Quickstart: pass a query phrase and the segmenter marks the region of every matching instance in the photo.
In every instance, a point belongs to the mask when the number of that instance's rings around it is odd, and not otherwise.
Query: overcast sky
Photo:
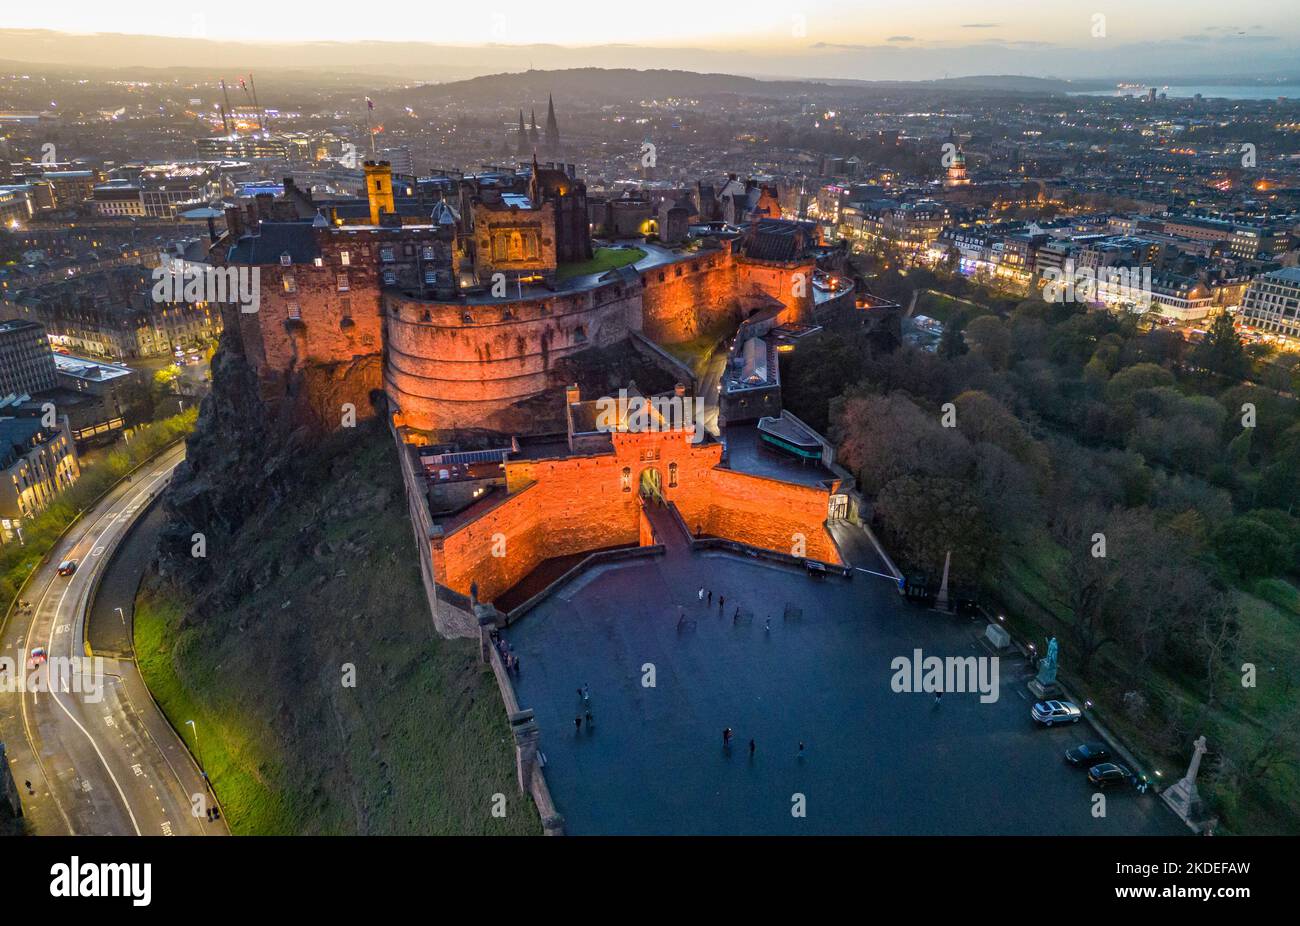
[[[1300,69],[1298,0],[1256,0],[1237,4],[1214,0],[1152,0],[1118,3],[1107,0],[963,0],[745,0],[742,4],[695,0],[485,0],[460,4],[450,0],[387,0],[369,7],[351,0],[264,0],[260,3],[178,8],[139,0],[62,0],[54,4],[8,4],[0,27],[175,36],[224,42],[393,41],[463,45],[525,45],[548,43],[579,47],[618,44],[655,48],[667,54],[662,66],[777,75],[878,79],[925,78],[983,73],[1007,73],[1043,76],[1121,76],[1134,73],[1243,74]],[[566,66],[610,65],[592,48],[592,61],[575,52]],[[655,66],[642,50],[627,65]],[[6,42],[0,58],[15,57],[14,43]],[[545,61],[537,67],[564,66]]]

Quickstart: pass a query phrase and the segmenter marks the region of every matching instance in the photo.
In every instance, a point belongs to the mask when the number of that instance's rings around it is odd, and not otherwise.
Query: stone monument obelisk
[[[936,599],[936,608],[943,611],[951,611],[948,588],[950,564],[951,560],[951,551],[948,551],[946,555],[941,586]]]
[[[1202,757],[1207,748],[1205,735],[1201,735],[1194,743],[1194,753],[1185,776],[1162,793],[1162,798],[1193,829],[1200,829],[1200,822],[1204,816],[1203,807],[1198,791],[1196,781]]]

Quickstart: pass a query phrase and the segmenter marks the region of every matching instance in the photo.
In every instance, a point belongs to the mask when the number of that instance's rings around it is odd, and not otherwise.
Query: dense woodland
[[[1059,635],[1064,672],[1085,684],[1112,721],[1168,769],[1185,762],[1190,740],[1204,732],[1212,742],[1210,789],[1224,826],[1270,831],[1297,823],[1296,777],[1300,768],[1300,600],[1295,587],[1300,555],[1300,403],[1294,398],[1295,357],[1243,347],[1228,316],[1219,316],[1198,343],[1134,315],[1120,316],[1075,305],[1000,298],[967,283],[915,271],[883,277],[879,288],[906,300],[912,286],[922,291],[917,310],[945,316],[946,332],[933,353],[906,346],[889,353],[874,352],[856,332],[830,332],[795,352],[784,372],[788,408],[831,436],[870,504],[873,524],[905,571],[936,575],[951,549],[955,581],[978,587],[982,601],[1007,613],[1013,628],[1032,640]]]

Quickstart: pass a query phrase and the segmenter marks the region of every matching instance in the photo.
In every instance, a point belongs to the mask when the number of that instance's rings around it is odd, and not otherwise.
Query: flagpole
[[[370,137],[370,144],[372,157],[372,161],[376,153],[375,146],[375,142],[373,126],[373,101],[368,97],[366,98],[367,110],[367,117],[368,133]]]

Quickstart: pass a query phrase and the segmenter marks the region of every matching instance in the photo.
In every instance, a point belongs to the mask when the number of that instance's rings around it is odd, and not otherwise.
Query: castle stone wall
[[[392,293],[385,295],[387,344],[386,385],[403,424],[425,431],[475,427],[493,428],[496,414],[511,404],[542,392],[552,384],[548,378],[558,359],[587,348],[612,346],[627,339],[639,315],[639,292],[618,282],[593,289],[526,300],[485,304],[435,303]]]

